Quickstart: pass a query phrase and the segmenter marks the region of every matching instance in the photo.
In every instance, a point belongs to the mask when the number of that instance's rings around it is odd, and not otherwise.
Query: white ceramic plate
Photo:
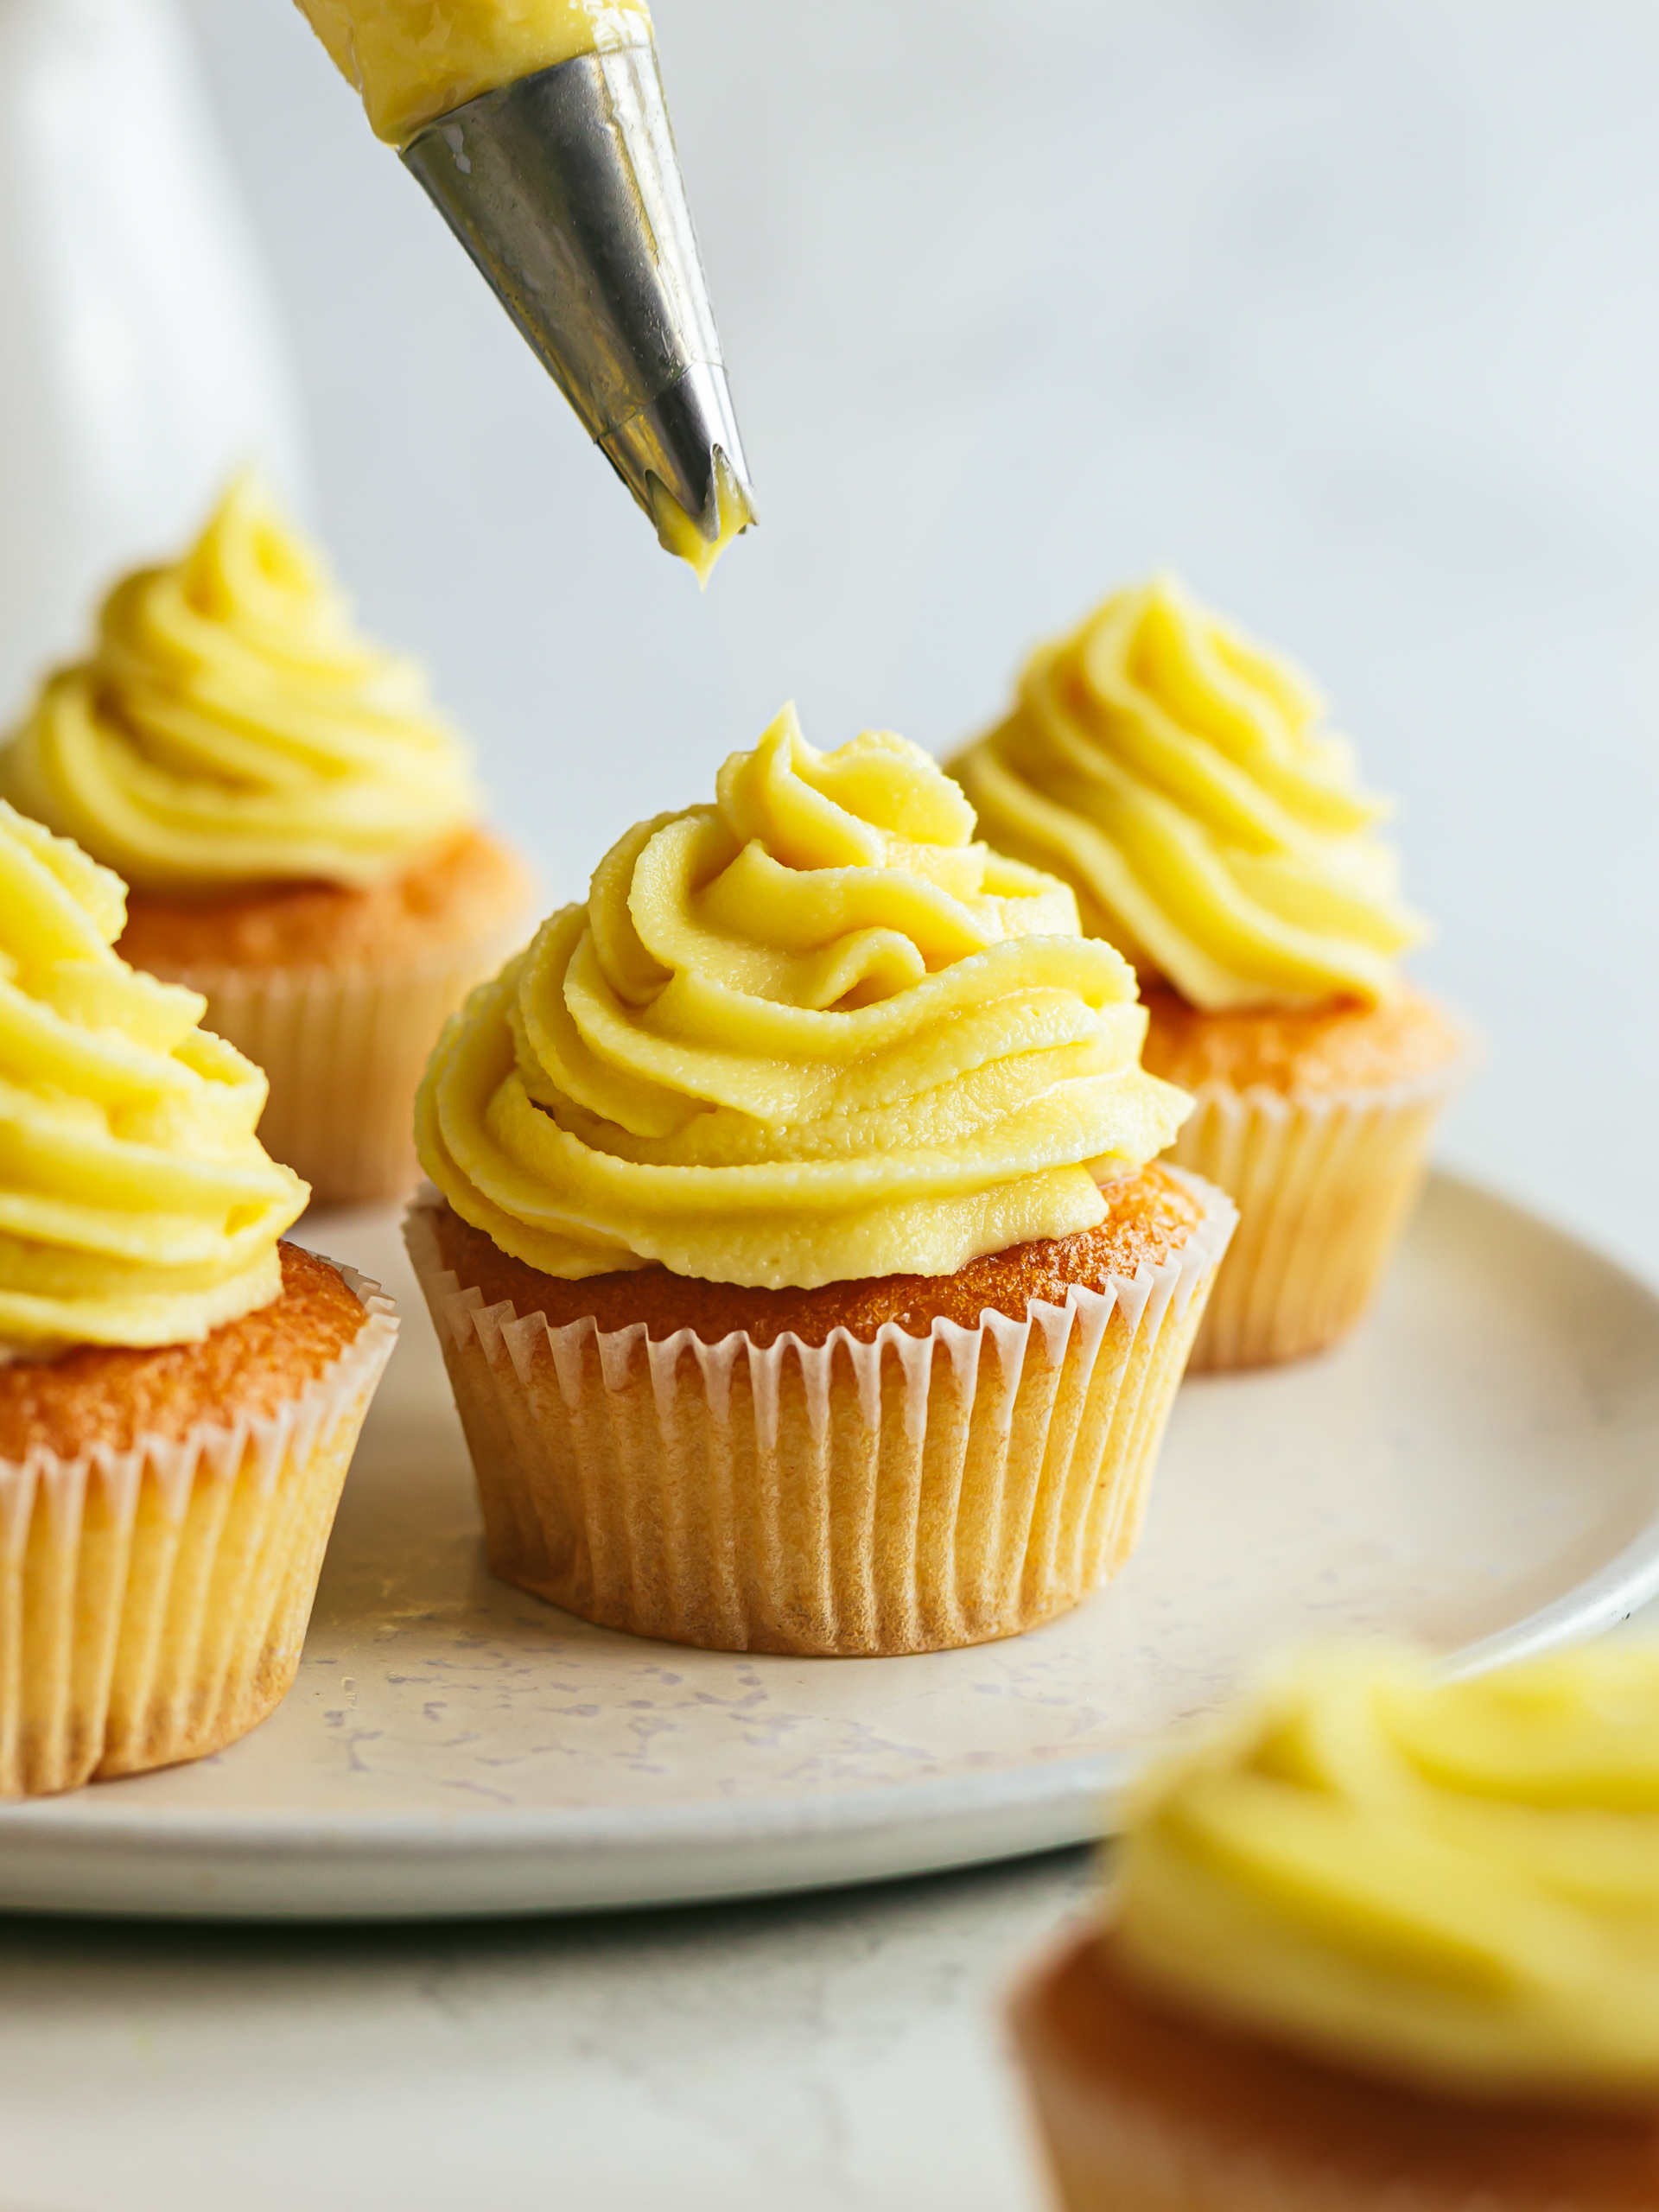
[[[1070,1617],[1013,1642],[919,1658],[835,1662],[690,1652],[593,1629],[491,1580],[484,1570],[468,1469],[438,1354],[390,1215],[336,1216],[308,1224],[312,1242],[382,1276],[404,1309],[404,1334],[351,1478],[298,1682],[285,1707],[243,1745],[199,1764],[0,1811],[0,1907],[198,1916],[341,1917],[505,1913],[660,1902],[866,1880],[1059,1847],[1103,1831],[1116,1794],[1175,1724],[1212,1706],[1264,1652],[1287,1641],[1351,1630],[1410,1635],[1467,1668],[1596,1631],[1659,1590],[1659,1300],[1613,1265],[1503,1202],[1444,1177],[1434,1183],[1376,1316],[1336,1355],[1274,1374],[1189,1383],[1176,1410],[1142,1547],[1120,1581]]]

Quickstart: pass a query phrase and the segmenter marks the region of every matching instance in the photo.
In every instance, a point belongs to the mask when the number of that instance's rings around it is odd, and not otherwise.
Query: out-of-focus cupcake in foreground
[[[1650,2207],[1659,2200],[1659,1648],[1607,1645],[1446,1685],[1408,1660],[1340,1651],[1308,1661],[1154,1782],[1131,1818],[1101,1924],[1072,1940],[1023,1991],[1015,2007],[1017,2036],[1066,2212],[1259,2212],[1266,2206],[1335,2212]]]
[[[410,1243],[442,1343],[476,1466],[494,1571],[597,1623],[708,1647],[831,1654],[905,1653],[1008,1636],[1074,1604],[1128,1554],[1170,1404],[1235,1212],[1200,1180],[1154,1166],[1188,1103],[1139,1065],[1145,1021],[1130,969],[1107,944],[1081,939],[1065,886],[985,850],[963,795],[917,747],[876,733],[820,755],[786,709],[754,749],[726,762],[716,803],[644,822],[597,868],[588,903],[563,910],[447,1029],[416,1109],[420,1157],[441,1196],[410,1213]]]
[[[195,546],[178,564],[132,575],[109,596],[91,658],[52,677],[0,758],[0,794],[118,873],[131,888],[122,952],[134,965],[202,993],[209,1025],[266,1071],[270,1090],[260,1136],[328,1205],[396,1195],[415,1179],[409,1116],[423,1062],[445,1019],[528,933],[530,886],[514,857],[478,825],[479,798],[465,747],[433,710],[421,671],[361,638],[315,553],[278,513],[256,480],[235,485]]]
[[[1192,1359],[1194,1369],[1255,1366],[1314,1352],[1347,1332],[1367,1306],[1421,1182],[1432,1128],[1468,1059],[1464,1033],[1402,976],[1397,962],[1423,929],[1397,896],[1395,855],[1376,833],[1385,806],[1357,787],[1350,747],[1325,728],[1324,702],[1303,677],[1160,580],[1109,598],[1072,635],[1031,657],[1008,718],[951,763],[993,846],[1063,876],[1077,890],[1084,930],[1109,939],[1135,965],[1150,1014],[1146,1065],[1192,1093],[1198,1103],[1169,1156],[1227,1188],[1240,1205],[1241,1224]]]
[[[0,1798],[36,1795],[204,1755],[245,1733],[291,1685],[341,1484],[396,1325],[376,1287],[278,1240],[306,1204],[305,1184],[268,1157],[254,1134],[265,1092],[260,1072],[199,1024],[202,998],[133,970],[111,949],[124,918],[121,882],[69,844],[0,803]]]

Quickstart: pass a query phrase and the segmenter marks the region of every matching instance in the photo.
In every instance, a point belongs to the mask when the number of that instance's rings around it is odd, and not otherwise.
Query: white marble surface
[[[1040,2204],[1016,2088],[1003,2058],[997,2005],[1012,1976],[1084,1897],[1089,1868],[1082,1853],[976,1874],[805,1900],[589,1922],[505,1922],[481,1928],[228,1933],[0,1921],[0,2203],[25,2212],[1036,2212]]]
[[[766,519],[701,601],[654,548],[391,158],[373,148],[284,0],[193,0],[308,378],[327,530],[374,622],[427,651],[553,885],[567,894],[641,799],[700,795],[715,762],[792,691],[821,742],[880,720],[940,747],[993,709],[1022,645],[1116,577],[1164,558],[1323,675],[1378,783],[1401,795],[1409,886],[1441,928],[1423,969],[1486,1024],[1493,1055],[1452,1133],[1454,1154],[1659,1270],[1659,1179],[1651,1139],[1659,874],[1652,865],[1659,458],[1650,419],[1658,348],[1659,141],[1650,127],[1659,16],[1640,0],[846,0],[832,10],[731,0],[659,0],[670,87]],[[618,1923],[355,1939],[0,1927],[0,2189],[41,2212],[312,2205],[592,2207],[1035,2208],[986,2007],[1009,1963],[1071,1905],[1080,1871],[1070,1861],[851,1898]]]

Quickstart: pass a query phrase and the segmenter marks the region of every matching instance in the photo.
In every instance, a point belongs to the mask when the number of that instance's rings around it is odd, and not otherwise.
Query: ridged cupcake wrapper
[[[443,1023],[475,985],[495,973],[524,939],[521,928],[461,941],[445,959],[379,969],[168,967],[166,978],[200,991],[209,1001],[204,1024],[264,1069],[270,1091],[258,1131],[266,1149],[307,1179],[320,1205],[363,1203],[404,1195],[419,1179],[411,1134],[414,1095]]]
[[[396,1341],[396,1309],[377,1286],[334,1262],[368,1315],[354,1342],[308,1388],[270,1414],[198,1423],[180,1440],[146,1436],[124,1452],[98,1445],[71,1459],[39,1449],[21,1461],[0,1459],[0,1799],[54,1794],[99,1779],[200,1758],[241,1737],[279,1703],[293,1682],[339,1498],[368,1405]]]
[[[1370,1301],[1426,1177],[1429,1144],[1438,1118],[1468,1070],[1462,1057],[1431,1076],[1389,1087],[1309,1096],[1207,1084],[1197,1091],[1195,1109],[1164,1159],[1227,1190],[1239,1208],[1239,1228],[1221,1271],[1190,1363],[1193,1373],[1273,1364],[1308,1355],[1334,1342],[1356,1324]]]
[[[644,1325],[603,1333],[590,1319],[560,1327],[484,1299],[444,1267],[425,1200],[405,1219],[409,1247],[442,1344],[478,1479],[492,1570],[589,1621],[646,1637],[712,1648],[832,1656],[896,1654],[957,1646],[1015,1634],[1076,1604],[1126,1560],[1137,1535],[1162,1431],[1236,1212],[1224,1195],[1188,1179],[1206,1211],[1178,1257],[1099,1292],[1073,1287],[1062,1307],[1035,1301],[1023,1322],[987,1311],[976,1329],[938,1319],[925,1338],[887,1324],[868,1344],[838,1328],[822,1348],[787,1334],[764,1349],[740,1332],[708,1345],[687,1330],[653,1344]]]

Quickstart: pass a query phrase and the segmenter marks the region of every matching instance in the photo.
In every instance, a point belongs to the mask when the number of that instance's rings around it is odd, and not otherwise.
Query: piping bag
[[[727,542],[756,519],[750,480],[664,98],[654,36],[642,7],[629,41],[579,54],[453,105],[402,138],[401,156],[671,551],[689,561],[703,583]],[[360,79],[359,0],[302,0],[302,7],[349,76]],[[480,12],[476,0],[448,0],[435,11],[429,3],[421,11],[457,48]],[[381,14],[413,22],[408,0]]]

